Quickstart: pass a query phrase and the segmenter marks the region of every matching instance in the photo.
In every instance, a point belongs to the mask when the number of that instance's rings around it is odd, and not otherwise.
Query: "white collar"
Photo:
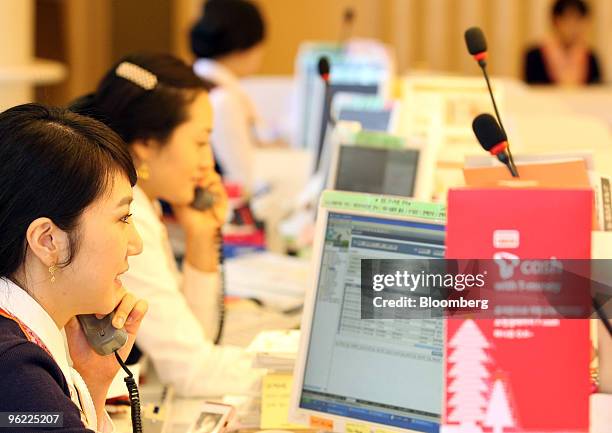
[[[151,236],[156,239],[162,239],[168,237],[167,229],[162,220],[163,212],[161,204],[158,200],[151,200],[140,187],[136,186],[133,189],[133,201],[131,205],[131,210],[136,228],[142,237],[146,237]]]
[[[218,62],[210,59],[200,58],[195,61],[193,67],[194,71],[199,77],[207,79],[220,86],[229,86],[240,89],[239,79],[232,71]]]
[[[43,307],[24,290],[11,281],[5,278],[0,278],[0,307],[18,319],[32,331],[42,341],[61,370],[69,386],[73,386],[72,370],[69,364],[63,337],[56,324]]]
[[[162,210],[161,205],[158,200],[150,200],[144,191],[137,184],[133,189],[133,212],[137,212],[139,218],[145,218],[148,220],[159,222],[161,225]]]

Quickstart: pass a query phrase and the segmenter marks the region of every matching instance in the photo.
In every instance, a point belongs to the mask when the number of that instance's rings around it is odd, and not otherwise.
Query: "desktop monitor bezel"
[[[406,146],[400,149],[395,149],[383,148],[386,150],[400,150],[413,151],[415,150],[419,152],[415,175],[412,195],[406,195],[400,197],[427,201],[431,200],[434,188],[434,171],[436,163],[433,146],[428,145],[426,141],[419,142],[406,140]],[[371,149],[383,149],[379,146],[364,144],[357,144],[353,142],[346,141],[342,141],[334,144],[330,167],[330,171],[326,187],[329,189],[336,189],[337,179],[341,152],[343,147],[359,147]],[[368,194],[376,194],[372,193],[355,191],[346,191],[350,192]],[[379,195],[388,195],[381,192]]]
[[[380,424],[317,411],[300,407],[300,402],[303,389],[305,372],[314,314],[318,292],[322,257],[325,244],[325,236],[330,213],[376,218],[427,224],[446,227],[446,220],[427,219],[404,216],[397,216],[373,212],[348,210],[320,204],[318,210],[312,260],[311,287],[306,293],[301,324],[301,331],[298,355],[296,359],[293,374],[293,381],[289,409],[289,421],[301,424],[311,425],[310,417],[333,422],[333,428],[329,431],[340,432],[346,432],[346,423],[355,423],[369,426],[372,430],[381,429],[389,432],[406,433],[423,433],[416,430],[410,430],[384,424]],[[380,197],[382,195],[346,192],[347,195]],[[442,407],[440,425],[441,427],[444,411]],[[406,201],[406,197],[396,197]],[[444,359],[447,351],[444,349]]]

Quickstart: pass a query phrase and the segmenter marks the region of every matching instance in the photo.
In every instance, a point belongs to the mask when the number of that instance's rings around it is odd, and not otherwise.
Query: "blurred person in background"
[[[526,53],[525,62],[524,78],[527,83],[540,85],[551,84],[563,86],[577,86],[589,84],[597,84],[601,82],[601,74],[598,59],[589,47],[587,41],[587,33],[590,13],[588,4],[581,0],[557,0],[552,7],[552,18],[553,32],[543,40],[539,46],[531,49]]]
[[[253,188],[253,155],[255,148],[272,138],[266,136],[265,127],[256,112],[254,104],[242,87],[239,80],[254,74],[259,70],[264,53],[265,23],[261,13],[254,4],[245,0],[210,0],[205,2],[202,15],[191,30],[191,44],[192,50],[197,59],[194,64],[194,70],[197,75],[211,82],[216,86],[210,93],[210,99],[215,113],[215,117],[211,141],[220,172],[227,181],[241,184],[248,190]]]

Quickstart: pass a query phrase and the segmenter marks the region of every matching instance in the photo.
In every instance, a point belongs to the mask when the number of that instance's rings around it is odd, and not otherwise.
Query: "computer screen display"
[[[387,132],[392,118],[393,110],[389,109],[377,110],[370,110],[348,109],[349,108],[340,110],[338,121],[354,121],[359,122],[364,130],[372,131]]]
[[[426,319],[410,320],[390,319],[362,320],[360,313],[360,258],[443,258],[445,231],[442,225],[403,221],[330,212],[328,217],[316,297],[305,364],[303,382],[298,404],[302,409],[400,428],[426,432],[438,432],[443,400],[443,355],[444,327],[442,319]]]
[[[413,197],[414,195],[420,151],[416,149],[391,149],[342,145],[339,150],[334,189],[338,190]]]

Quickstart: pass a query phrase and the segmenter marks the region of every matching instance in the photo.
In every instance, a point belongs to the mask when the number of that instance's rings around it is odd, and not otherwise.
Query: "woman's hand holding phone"
[[[213,197],[212,204],[209,208],[201,210],[193,208],[191,205],[171,205],[178,222],[188,235],[192,235],[196,236],[201,233],[207,233],[216,232],[224,223],[226,219],[228,210],[228,198],[221,178],[216,172],[211,171],[198,187],[202,188],[205,192]]]
[[[212,204],[208,209],[200,210],[194,208],[190,205],[172,206],[175,215],[179,223],[186,233],[186,244],[185,259],[190,265],[203,272],[217,272],[219,263],[219,231],[226,219],[228,208],[228,197],[220,177],[216,172],[212,171],[200,186],[213,196]]]
[[[120,367],[114,355],[102,356],[96,353],[89,343],[76,317],[69,321],[65,328],[70,355],[74,367],[82,377],[87,385],[99,416],[103,413],[107,392]],[[137,298],[127,291],[114,311],[113,326],[118,329],[124,328],[128,335],[127,342],[118,352],[122,359],[126,359],[133,347],[138,330],[148,308],[146,301]]]

